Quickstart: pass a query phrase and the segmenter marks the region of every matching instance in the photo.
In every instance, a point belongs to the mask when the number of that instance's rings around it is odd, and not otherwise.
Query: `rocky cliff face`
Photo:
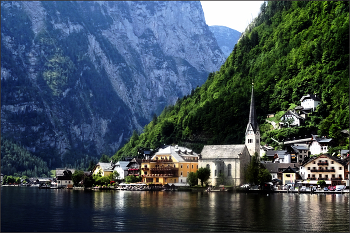
[[[1,135],[23,144],[32,152],[47,160],[53,161],[52,166],[58,166],[63,161],[70,162],[84,155],[99,156],[103,153],[112,154],[130,137],[133,130],[140,130],[151,118],[154,113],[159,114],[165,105],[173,104],[178,98],[188,94],[193,88],[204,83],[209,73],[218,69],[224,61],[224,56],[217,44],[216,40],[206,24],[200,2],[108,2],[50,2],[31,2],[1,2],[1,81],[2,85],[1,100]]]
[[[238,41],[241,35],[242,34],[238,31],[224,26],[210,26],[209,28],[210,30],[214,35],[220,48],[224,54],[226,59],[229,55],[230,55],[235,45]]]

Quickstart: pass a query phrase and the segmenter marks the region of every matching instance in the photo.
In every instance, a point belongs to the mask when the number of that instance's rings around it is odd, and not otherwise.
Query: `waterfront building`
[[[282,181],[283,179],[283,172],[289,167],[290,167],[295,171],[298,173],[299,169],[299,168],[298,164],[294,163],[274,163],[267,161],[263,161],[265,162],[262,162],[265,167],[270,173],[272,177],[272,179],[277,179]],[[297,177],[298,179],[298,176]]]
[[[126,166],[131,162],[129,161],[119,161],[115,164],[114,171],[117,171],[119,175],[117,178],[119,180],[124,180],[126,176],[128,176],[129,172],[128,174],[128,169],[130,169]]]
[[[72,176],[72,175],[75,171],[75,169],[60,168],[56,168],[56,173],[57,187],[65,187],[73,185]]]
[[[304,180],[303,183],[308,184],[317,184],[317,180],[325,180],[326,184],[334,186],[335,185],[340,185],[346,183],[344,179],[345,175],[345,164],[346,162],[333,156],[327,154],[323,154],[316,157],[312,158],[301,166],[300,167],[300,174],[302,179]]]
[[[115,165],[112,161],[108,163],[98,162],[93,169],[92,172],[93,175],[97,175],[100,174],[102,176],[108,176],[113,173],[115,166]]]
[[[237,186],[245,182],[245,171],[252,157],[256,152],[259,157],[260,149],[260,133],[255,109],[254,94],[254,87],[252,84],[252,89],[251,98],[249,118],[245,134],[245,144],[231,145],[205,145],[201,153],[199,161],[198,163],[199,167],[206,167],[210,168],[211,172],[209,180],[209,184],[214,186],[222,184]]]
[[[137,158],[133,158],[126,166],[128,169],[128,175],[140,176],[138,175],[140,175],[140,171],[142,160],[143,159]]]
[[[295,186],[296,181],[297,177],[297,174],[296,170],[295,170],[289,166],[289,167],[282,172],[282,184],[285,185],[289,184],[293,186]]]
[[[150,158],[142,160],[141,169],[142,181],[145,183],[162,184],[162,185],[166,184],[185,185],[188,176],[190,172],[196,172],[198,168],[198,155],[190,149],[183,147],[176,146],[172,146],[168,145],[163,147],[156,153]]]

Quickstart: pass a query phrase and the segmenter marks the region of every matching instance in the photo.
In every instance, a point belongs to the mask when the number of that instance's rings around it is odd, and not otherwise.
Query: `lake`
[[[148,231],[230,231],[234,232],[251,231],[258,232],[262,231],[275,232],[318,231],[329,232],[349,231],[349,194],[308,194],[286,193],[261,194],[226,192],[213,192],[209,193],[195,192],[125,191],[104,191],[52,189],[46,190],[28,187],[1,187],[1,231],[5,232],[14,231],[23,231],[28,232],[41,231],[50,232],[54,231],[63,232]]]

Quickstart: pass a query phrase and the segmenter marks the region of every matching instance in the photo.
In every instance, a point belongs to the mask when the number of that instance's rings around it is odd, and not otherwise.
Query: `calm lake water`
[[[40,231],[76,232],[133,231],[228,231],[235,232],[250,231],[259,232],[263,231],[274,232],[320,231],[329,232],[349,231],[349,194],[281,194],[277,193],[268,195],[222,192],[201,193],[191,192],[105,191],[61,190],[41,190],[37,188],[23,187],[1,187],[1,231],[23,231],[27,232]]]

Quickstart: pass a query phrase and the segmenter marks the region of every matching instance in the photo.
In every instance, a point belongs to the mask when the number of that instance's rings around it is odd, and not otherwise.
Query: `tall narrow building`
[[[255,152],[260,153],[260,134],[259,127],[257,121],[257,116],[255,111],[254,92],[254,84],[252,84],[251,102],[250,105],[249,121],[247,125],[245,136],[245,143],[248,149],[250,155],[253,156]]]

